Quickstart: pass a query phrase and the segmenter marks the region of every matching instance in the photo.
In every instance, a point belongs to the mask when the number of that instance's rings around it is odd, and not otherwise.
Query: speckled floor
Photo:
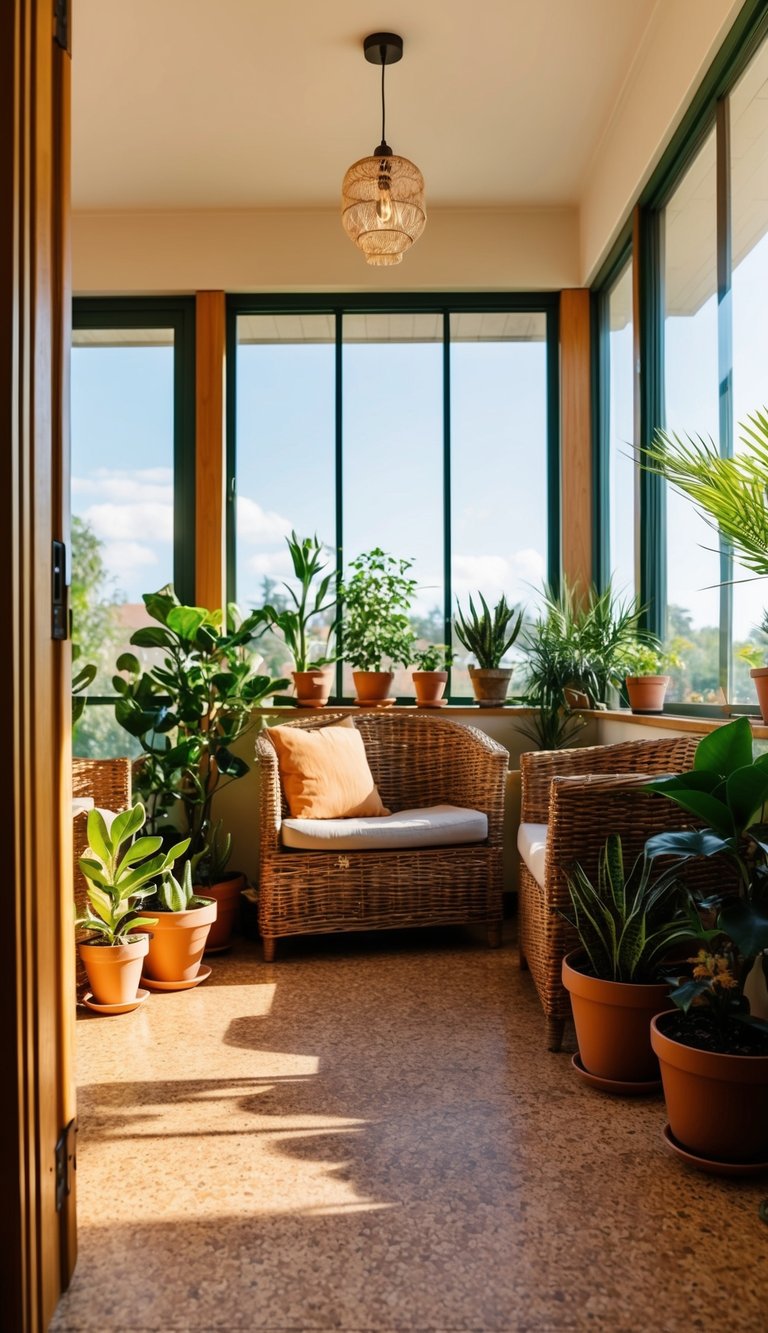
[[[136,1333],[140,1330],[343,1330],[347,1333],[594,1330],[607,1333],[673,1333],[723,1329],[763,1333],[768,1325],[768,1229],[756,1215],[767,1182],[735,1182],[695,1174],[665,1151],[659,1136],[665,1119],[662,1100],[616,1101],[584,1086],[570,1068],[570,1054],[552,1055],[543,1048],[543,1021],[530,979],[518,971],[515,944],[490,952],[479,937],[459,930],[282,942],[280,962],[263,966],[257,946],[240,940],[232,954],[212,959],[213,975],[198,990],[156,995],[129,1017],[84,1016],[79,1023],[79,1263],[51,1328],[96,1333]]]

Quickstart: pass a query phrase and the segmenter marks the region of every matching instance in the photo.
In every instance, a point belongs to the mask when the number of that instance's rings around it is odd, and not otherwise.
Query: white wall
[[[655,168],[743,4],[743,0],[660,0],[596,152],[580,200],[580,264],[581,284],[588,285],[630,213],[635,201]]]
[[[344,233],[337,212],[155,212],[75,213],[72,220],[73,288],[76,294],[184,294],[206,289],[232,292],[550,290],[579,285],[578,218],[575,208],[517,210],[431,210],[429,220],[429,244],[417,243],[399,266],[371,269]]]

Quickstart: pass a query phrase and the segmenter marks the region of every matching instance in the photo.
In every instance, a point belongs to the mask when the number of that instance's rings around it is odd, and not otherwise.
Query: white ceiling
[[[370,154],[380,137],[379,70],[364,60],[361,41],[369,32],[398,31],[406,42],[403,62],[387,70],[387,137],[395,152],[413,159],[425,174],[428,204],[446,207],[517,207],[579,203],[588,172],[659,0],[392,0],[135,0],[73,0],[73,203],[75,210],[335,208],[344,171],[355,159]]]

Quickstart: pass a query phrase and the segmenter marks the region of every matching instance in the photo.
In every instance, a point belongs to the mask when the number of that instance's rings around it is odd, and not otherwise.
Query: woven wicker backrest
[[[499,783],[499,770],[507,767],[506,751],[477,729],[440,718],[381,713],[362,713],[352,719],[362,737],[374,780],[385,804],[392,811],[436,804],[441,802],[486,809],[497,806],[503,798],[503,781]],[[305,727],[327,725],[340,720],[341,714],[330,714],[321,719],[300,720],[289,725]],[[258,738],[257,752],[270,741],[268,729]],[[283,797],[281,814],[287,818],[288,810]]]
[[[699,737],[688,736],[624,742],[613,745],[584,747],[558,751],[534,751],[521,754],[522,807],[521,820],[528,823],[547,823],[549,818],[550,786],[553,777],[598,774],[658,774],[683,772],[692,768]]]

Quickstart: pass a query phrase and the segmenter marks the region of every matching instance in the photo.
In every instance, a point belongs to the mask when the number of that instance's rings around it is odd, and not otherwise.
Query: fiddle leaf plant
[[[155,893],[155,881],[168,872],[188,847],[188,839],[181,840],[165,852],[161,851],[162,839],[158,836],[134,837],[145,823],[145,809],[139,801],[132,808],[117,815],[109,827],[98,809],[90,810],[87,822],[88,849],[78,864],[88,882],[86,911],[76,918],[76,927],[93,931],[101,938],[96,942],[108,945],[129,944],[136,930],[156,924],[156,918],[142,917],[137,905]],[[125,843],[131,844],[123,851]]]
[[[181,605],[170,586],[142,599],[155,624],[138,629],[130,639],[132,647],[161,650],[160,660],[144,666],[133,652],[123,653],[117,660],[113,684],[118,696],[115,706],[116,721],[140,744],[142,752],[133,783],[146,804],[150,831],[171,838],[179,824],[189,839],[191,857],[203,850],[211,823],[212,801],[219,790],[248,773],[250,765],[231,750],[233,743],[256,724],[252,712],[265,699],[287,687],[289,682],[258,673],[260,659],[251,646],[266,617],[261,609],[242,619],[233,603],[226,612]]]

